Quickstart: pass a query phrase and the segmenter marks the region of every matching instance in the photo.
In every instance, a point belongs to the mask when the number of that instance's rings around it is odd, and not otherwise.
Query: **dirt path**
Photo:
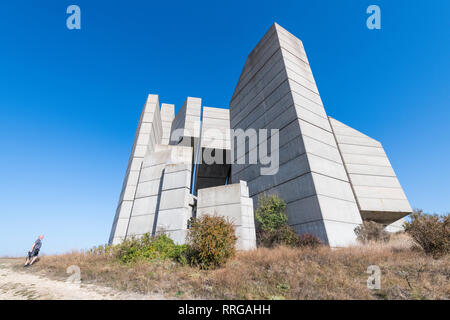
[[[121,292],[109,288],[91,284],[76,284],[63,281],[49,279],[32,273],[27,273],[25,267],[23,271],[17,271],[12,268],[17,264],[17,260],[9,259],[0,259],[0,300],[141,300],[164,299],[164,296],[154,295],[143,295],[135,293]]]

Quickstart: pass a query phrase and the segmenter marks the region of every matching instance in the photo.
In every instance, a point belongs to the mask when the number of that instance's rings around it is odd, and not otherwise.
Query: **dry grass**
[[[419,251],[410,249],[410,240],[404,236],[396,236],[388,243],[374,243],[342,249],[331,249],[327,247],[294,249],[285,247],[279,247],[272,249],[261,248],[248,252],[240,252],[222,268],[208,271],[181,265],[168,261],[143,262],[127,265],[105,257],[76,253],[44,257],[32,269],[52,276],[67,277],[65,270],[70,265],[78,265],[81,269],[82,280],[110,286],[122,290],[137,291],[143,293],[159,292],[171,298],[242,299],[450,299],[450,256],[435,260]],[[382,269],[381,290],[370,290],[365,286],[368,276],[366,272],[368,265],[377,265]]]

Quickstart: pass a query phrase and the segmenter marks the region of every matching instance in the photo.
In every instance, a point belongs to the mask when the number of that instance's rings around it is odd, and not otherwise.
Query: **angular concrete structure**
[[[188,206],[194,202],[190,193],[191,164],[192,152],[192,147],[157,145],[154,152],[149,153],[145,158],[143,162],[135,197],[135,201],[128,227],[127,234],[138,236],[148,232],[154,235],[160,232],[164,231],[174,239],[177,243],[183,243],[188,220],[191,216],[192,207]]]
[[[348,175],[352,186],[361,215],[364,220],[372,220],[384,224],[391,224],[412,212],[410,205],[382,146],[381,143],[342,123],[334,119],[330,118],[330,122]]]
[[[300,233],[313,233],[332,246],[344,246],[355,242],[354,228],[362,222],[353,192],[348,178],[329,122],[317,88],[301,41],[279,26],[274,24],[250,54],[246,62],[230,104],[230,120],[232,129],[279,129],[279,169],[275,175],[260,175],[255,165],[232,166],[232,181],[243,180],[248,182],[249,190],[255,206],[259,197],[265,194],[277,194],[286,201],[290,225]]]
[[[116,212],[109,242],[112,243],[115,237],[117,242],[125,238],[132,209],[134,202],[139,176],[143,159],[147,152],[155,149],[156,144],[160,143],[162,138],[162,131],[161,118],[159,104],[159,99],[157,95],[149,95],[146,102],[140,117],[128,165],[123,184],[118,206]]]
[[[256,244],[253,208],[257,206],[259,197],[276,193],[287,202],[288,223],[299,233],[312,233],[334,248],[354,244],[357,237],[353,230],[365,220],[372,220],[386,225],[386,231],[400,231],[404,217],[413,211],[380,142],[328,116],[316,85],[302,41],[275,23],[248,56],[231,99],[229,109],[202,107],[200,98],[188,97],[176,115],[174,105],[162,103],[160,110],[158,95],[149,95],[140,118],[111,232],[110,243],[117,243],[128,237],[165,232],[178,243],[184,243],[190,218],[210,214],[222,215],[234,221],[238,238],[237,247],[242,250],[254,249]]]
[[[174,105],[162,104],[160,110],[158,95],[149,95],[140,119],[117,211],[111,232],[109,243],[116,244],[130,237],[139,237],[146,233],[153,235],[164,233],[180,244],[185,243],[190,218],[207,214],[218,214],[229,218],[236,223],[236,233],[238,237],[237,247],[241,250],[248,250],[256,247],[253,210],[246,182],[239,182],[233,185],[228,184],[231,165],[223,162],[229,149],[229,110],[205,107],[203,129],[201,133],[201,99],[188,97],[176,116],[174,112]],[[199,149],[205,154],[214,156],[214,162],[201,160]],[[223,155],[222,162],[215,163],[216,153]],[[194,183],[194,168],[197,173],[194,191],[190,189]],[[220,186],[218,190],[210,186]],[[200,189],[197,197],[193,195]],[[217,192],[221,193],[220,197],[216,196]]]

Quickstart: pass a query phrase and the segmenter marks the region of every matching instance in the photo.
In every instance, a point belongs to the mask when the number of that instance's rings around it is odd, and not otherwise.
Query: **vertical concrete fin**
[[[163,103],[161,106],[161,110],[162,130],[162,139],[161,144],[168,145],[170,141],[170,137],[172,125],[172,123],[175,117],[175,106],[172,104],[167,104]]]
[[[198,189],[216,186],[225,185],[228,179],[231,165],[226,162],[230,155],[230,130],[229,109],[207,107],[203,107],[201,131],[199,146],[199,150],[196,163],[197,165],[195,175],[195,186],[194,195]]]
[[[193,148],[191,174],[194,174],[195,159],[197,151],[201,128],[201,98],[188,97],[176,115],[172,123],[170,139],[169,145],[189,146]],[[191,175],[191,182],[193,178]]]
[[[126,236],[127,228],[133,206],[142,163],[146,153],[154,150],[156,145],[161,143],[162,135],[162,127],[158,95],[149,94],[145,103],[144,107],[140,116],[132,148],[129,159],[121,193],[115,215],[112,229],[110,235],[109,243],[118,242]]]
[[[193,147],[193,139],[198,140],[200,133],[201,100],[201,98],[188,97],[176,115],[172,123],[170,145],[176,145],[180,144],[185,146],[189,145]]]

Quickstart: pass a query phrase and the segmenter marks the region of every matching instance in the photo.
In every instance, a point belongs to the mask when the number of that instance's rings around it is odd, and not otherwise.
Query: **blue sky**
[[[366,0],[328,1],[157,1],[57,1],[13,1],[0,3],[0,255],[24,255],[39,233],[45,234],[43,253],[54,253],[89,247],[107,242],[139,115],[148,93],[159,94],[161,102],[174,103],[178,109],[188,95],[202,98],[204,106],[227,107],[247,55],[271,25],[275,21],[301,39],[304,43],[318,87],[328,114],[382,142],[412,206],[430,212],[450,212],[450,107],[450,42],[450,1],[397,0],[393,1]],[[66,25],[66,7],[75,3],[81,7],[81,30],[67,30]],[[368,30],[366,8],[372,4],[381,6],[382,30]]]

